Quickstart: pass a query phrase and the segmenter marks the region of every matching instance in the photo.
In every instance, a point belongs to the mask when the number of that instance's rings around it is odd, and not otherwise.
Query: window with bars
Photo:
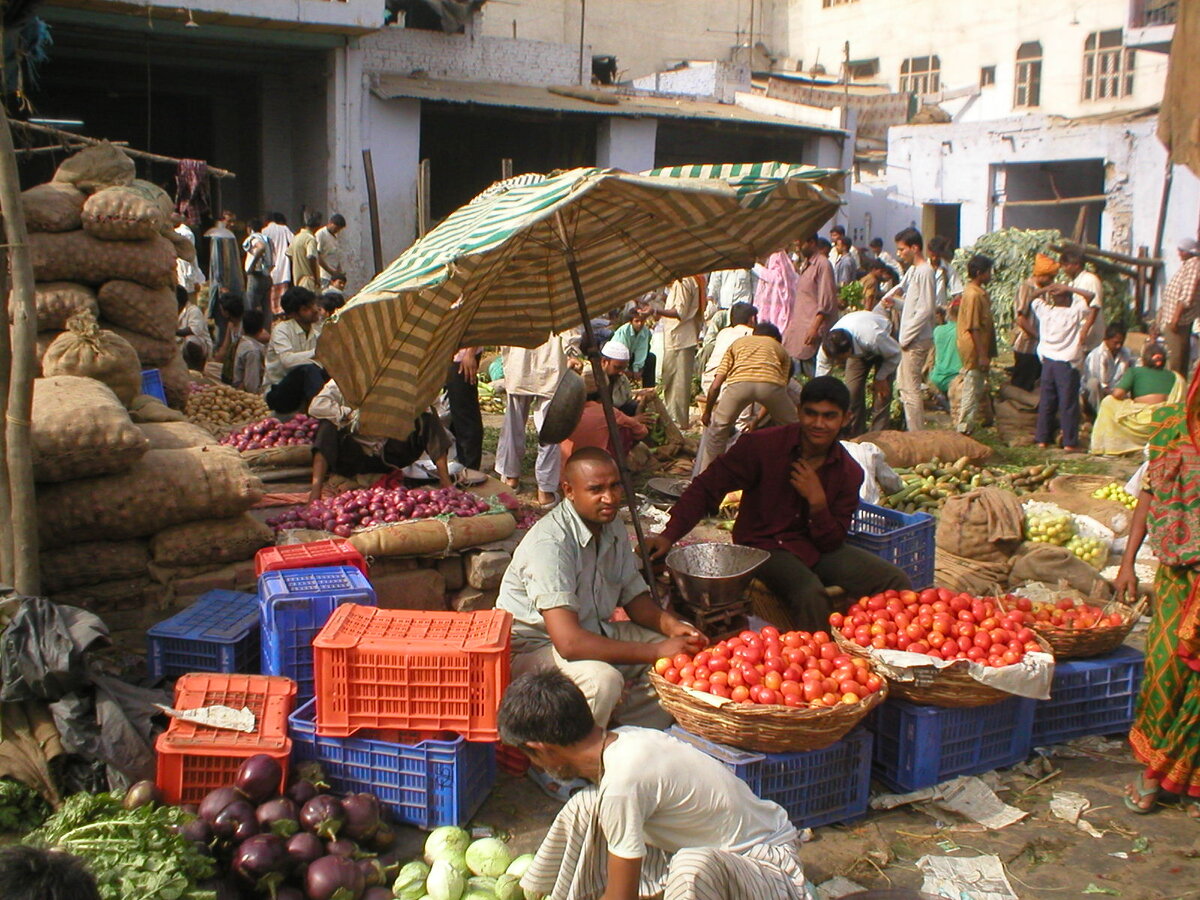
[[[905,59],[901,64],[900,73],[899,92],[904,93],[927,94],[937,92],[940,87],[940,60],[937,55]]]
[[[1042,62],[1042,48],[1040,42],[1034,41],[1021,44],[1017,51],[1016,60],[1014,99],[1013,104],[1015,108],[1040,106],[1040,89]]]
[[[1130,96],[1133,92],[1134,72],[1134,50],[1123,46],[1123,35],[1120,29],[1092,33],[1085,39],[1082,96],[1083,101],[1114,99]]]
[[[996,66],[982,66],[980,70],[979,86],[982,88],[994,85],[996,80]]]

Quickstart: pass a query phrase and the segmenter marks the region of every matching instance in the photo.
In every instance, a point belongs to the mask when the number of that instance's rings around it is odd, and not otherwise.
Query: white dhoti
[[[795,845],[760,845],[741,853],[713,848],[685,848],[669,856],[657,848],[649,847],[642,861],[638,897],[664,896],[664,900],[811,900]],[[553,900],[594,900],[603,894],[607,883],[607,844],[597,818],[598,788],[591,786],[574,795],[559,813],[520,884],[525,890]]]

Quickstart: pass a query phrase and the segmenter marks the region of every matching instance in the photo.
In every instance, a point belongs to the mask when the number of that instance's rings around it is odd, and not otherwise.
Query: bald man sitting
[[[589,447],[576,451],[563,467],[563,501],[533,526],[518,547],[502,582],[497,607],[513,613],[512,678],[534,670],[558,667],[580,687],[598,725],[606,728],[614,718],[624,725],[664,728],[673,720],[660,706],[646,675],[648,666],[661,657],[697,652],[708,643],[702,633],[656,606],[642,577],[625,528],[617,519],[623,496],[619,472],[613,459],[604,449]],[[609,622],[618,606],[628,614],[629,622]]]

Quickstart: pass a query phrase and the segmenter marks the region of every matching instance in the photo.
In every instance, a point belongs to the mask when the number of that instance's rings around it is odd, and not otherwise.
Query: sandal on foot
[[[1123,799],[1126,806],[1131,812],[1140,815],[1148,814],[1154,811],[1156,803],[1152,802],[1147,806],[1143,806],[1134,800],[1132,794],[1136,793],[1138,801],[1143,801],[1147,798],[1156,799],[1161,790],[1161,786],[1148,787],[1144,774],[1139,774],[1135,782],[1127,786],[1126,794]]]
[[[548,773],[531,766],[527,771],[527,775],[547,796],[564,804],[576,793],[589,785],[587,781],[578,778],[560,782]]]

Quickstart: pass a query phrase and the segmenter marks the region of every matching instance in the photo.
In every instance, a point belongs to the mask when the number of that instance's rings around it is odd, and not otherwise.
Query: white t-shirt
[[[711,385],[724,354],[737,338],[753,335],[754,329],[747,325],[737,325],[723,328],[718,331],[713,343],[712,350],[701,377],[701,388],[705,393]]]
[[[1083,351],[1079,342],[1081,332],[1090,312],[1089,304],[1080,296],[1074,295],[1069,306],[1056,306],[1043,297],[1032,301],[1032,311],[1038,322],[1039,337],[1038,355],[1043,359],[1079,364],[1083,358]]]
[[[315,234],[318,254],[341,272],[342,269],[339,238],[329,230],[327,226],[322,226]],[[322,266],[320,270],[321,277],[327,280],[332,278],[333,273]]]
[[[1085,343],[1085,350],[1089,352],[1102,342],[1106,329],[1105,317],[1103,313],[1103,286],[1098,276],[1084,269],[1072,282],[1072,286],[1078,289],[1088,291],[1094,294],[1093,300],[1088,304],[1097,310],[1097,314]]]
[[[603,774],[599,783],[597,819],[612,854],[624,859],[643,859],[649,845],[671,854],[685,848],[718,848],[740,853],[764,844],[779,845],[796,840],[796,832],[781,806],[756,797],[749,787],[718,761],[682,741],[660,731],[634,727],[623,727],[613,730],[618,737],[603,753]]]
[[[274,264],[270,273],[274,284],[280,284],[291,281],[292,276],[290,258],[287,252],[294,235],[289,227],[272,221],[266,225],[261,232],[270,244]]]

